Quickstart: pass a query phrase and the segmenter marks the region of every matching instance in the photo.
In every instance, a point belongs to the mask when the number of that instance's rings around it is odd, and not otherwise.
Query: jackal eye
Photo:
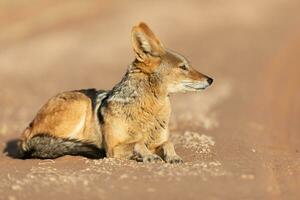
[[[183,64],[182,64],[178,66],[180,67],[178,68],[181,68],[183,70],[188,70],[188,69],[187,65]]]

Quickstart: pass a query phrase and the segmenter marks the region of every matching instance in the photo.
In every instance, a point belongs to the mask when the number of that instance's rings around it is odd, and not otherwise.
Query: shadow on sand
[[[14,139],[10,140],[6,142],[6,146],[3,151],[3,153],[6,153],[6,155],[13,158],[17,158],[19,159],[21,158],[18,150],[18,142],[21,140],[17,139]]]

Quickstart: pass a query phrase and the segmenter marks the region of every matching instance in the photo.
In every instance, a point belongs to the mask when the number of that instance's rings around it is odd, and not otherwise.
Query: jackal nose
[[[208,78],[207,81],[209,84],[210,86],[213,82],[213,79],[212,78]]]

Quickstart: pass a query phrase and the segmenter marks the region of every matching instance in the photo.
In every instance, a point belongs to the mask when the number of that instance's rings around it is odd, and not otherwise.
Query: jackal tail
[[[66,138],[60,138],[46,134],[38,134],[33,137],[25,142],[23,140],[19,146],[19,156],[24,159],[28,158],[32,158],[51,159],[66,155],[79,155],[90,158],[104,158],[105,154],[104,150],[99,148],[95,145],[91,143],[74,139]]]

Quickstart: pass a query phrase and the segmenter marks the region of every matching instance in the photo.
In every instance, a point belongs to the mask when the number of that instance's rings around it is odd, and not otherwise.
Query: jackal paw
[[[168,163],[175,164],[179,164],[183,163],[183,162],[182,158],[177,155],[173,155],[175,156],[167,156],[165,157],[165,161]]]
[[[145,156],[142,158],[142,162],[147,163],[154,163],[163,161],[162,158],[157,155],[153,154]]]

